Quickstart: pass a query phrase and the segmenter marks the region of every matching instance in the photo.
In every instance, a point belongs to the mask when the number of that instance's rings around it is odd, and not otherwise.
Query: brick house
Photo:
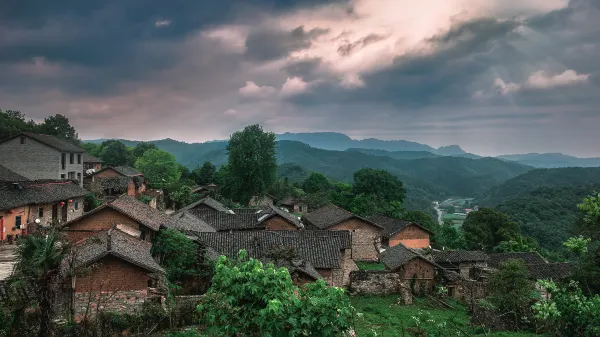
[[[271,206],[265,209],[239,209],[223,211],[219,211],[202,203],[191,209],[182,209],[176,214],[188,213],[198,218],[213,228],[217,231],[223,231],[262,230],[297,230],[304,227],[298,218],[274,206]],[[212,206],[219,206],[215,204]]]
[[[375,223],[336,206],[330,204],[304,215],[304,221],[307,229],[316,230],[350,230],[352,237],[352,259],[358,261],[377,261],[381,242],[381,231],[385,229],[382,226]]]
[[[452,251],[441,251],[435,250],[431,252],[431,260],[447,270],[455,272],[459,274],[466,279],[479,279],[481,275],[479,275],[482,270],[488,268],[488,257],[483,251],[466,251],[462,250]]]
[[[55,223],[64,223],[82,215],[84,198],[88,192],[73,182],[67,181],[26,181],[0,181],[0,240],[6,240],[8,235],[25,235],[34,231],[36,226],[46,226]],[[0,166],[0,176],[3,170]]]
[[[101,170],[101,165],[103,161],[97,158],[86,153],[84,153],[83,156],[83,168],[84,176],[88,176],[92,174]]]
[[[116,229],[109,229],[89,237],[75,244],[73,249],[75,253],[73,263],[63,262],[64,273],[67,277],[65,283],[66,288],[72,287],[76,317],[80,319],[87,312],[93,316],[99,308],[111,311],[133,311],[152,296],[154,288],[162,284],[164,276],[164,271],[156,262],[151,255],[151,243],[140,240]],[[70,277],[72,273],[69,269],[72,264],[74,268],[74,277]]]
[[[64,224],[63,229],[67,234],[71,241],[76,242],[95,234],[112,228],[116,228],[144,241],[151,242],[155,235],[159,230],[162,225],[168,227],[173,223],[173,219],[165,214],[136,199],[133,197],[124,195],[110,203],[105,204],[83,215]]]
[[[398,244],[381,252],[380,260],[389,271],[399,272],[400,278],[406,286],[409,282],[414,282],[412,291],[416,292],[420,291],[421,286],[427,292],[431,291],[435,283],[436,269],[440,268],[440,266],[429,260],[418,252],[407,247],[402,244]]]
[[[182,208],[177,211],[177,213],[180,213],[188,211],[198,210],[202,210],[207,209],[222,212],[226,212],[233,213],[233,211],[229,210],[226,206],[214,199],[210,197],[206,197]]]
[[[283,208],[287,209],[289,213],[299,213],[303,214],[308,212],[308,207],[306,203],[301,200],[295,198],[289,197],[288,197],[280,201],[279,205]]]
[[[288,212],[283,210],[278,207],[271,205],[266,211],[260,212],[264,215],[260,215],[258,220],[259,224],[263,224],[266,230],[298,230],[304,227],[299,218]]]
[[[434,235],[431,231],[415,223],[408,221],[396,219],[381,215],[375,215],[377,216],[368,217],[367,219],[385,228],[382,232],[382,245],[390,247],[400,244],[400,243],[409,248],[428,248],[430,245],[430,235]]]
[[[85,182],[86,187],[97,195],[107,198],[125,193],[130,196],[138,197],[146,191],[146,179],[142,173],[128,166],[116,166],[114,167],[107,167],[86,177]]]
[[[13,171],[17,172],[21,175],[31,180],[49,179],[53,180],[62,179],[75,180],[79,182],[80,186],[83,186],[83,157],[85,150],[75,145],[63,140],[57,138],[53,136],[33,133],[22,133],[0,141],[0,164]]]

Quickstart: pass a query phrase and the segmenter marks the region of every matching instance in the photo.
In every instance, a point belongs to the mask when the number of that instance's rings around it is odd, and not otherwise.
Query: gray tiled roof
[[[291,248],[296,252],[297,256],[304,260],[309,261],[315,268],[326,269],[341,268],[341,253],[339,248],[341,244],[338,237],[329,238],[323,237],[303,237],[281,236],[282,247]]]
[[[265,214],[259,217],[259,224],[275,216],[280,216],[289,223],[293,225],[298,228],[303,228],[304,226],[298,218],[292,214],[283,210],[276,206],[271,205],[265,212]]]
[[[573,264],[569,263],[542,263],[540,264],[526,264],[526,267],[530,274],[530,277],[535,280],[548,279],[559,280],[568,278],[572,276],[575,270]]]
[[[0,165],[0,182],[13,182],[24,181],[28,181],[29,179],[20,175],[15,172],[10,170],[4,166]]]
[[[315,280],[322,278],[315,268],[310,262],[303,260],[295,260],[289,261],[279,260],[275,260],[267,258],[260,258],[260,261],[264,263],[273,263],[277,268],[283,267],[287,269],[291,274],[299,272],[309,276]]]
[[[276,232],[282,236],[299,237],[313,237],[334,238],[340,241],[331,240],[331,242],[339,242],[341,246],[340,245],[339,249],[352,249],[351,236],[350,231],[346,230],[298,230],[288,231],[280,230]]]
[[[456,251],[433,251],[432,256],[433,260],[437,263],[451,263],[474,262],[481,262],[488,261],[488,256],[484,252],[480,251],[470,251],[458,250]]]
[[[125,176],[131,177],[136,176],[142,175],[142,173],[133,168],[129,166],[115,166],[111,168],[121,174]]]
[[[258,221],[260,214],[249,213],[243,214],[232,214],[228,212],[222,212],[211,209],[193,209],[188,212],[199,218],[212,227],[219,231],[241,230],[258,229],[263,229],[265,228],[264,224]]]
[[[102,192],[106,189],[112,188],[118,190],[127,190],[128,186],[131,181],[131,178],[123,176],[116,176],[112,177],[98,177],[94,178],[94,181],[89,184],[90,190],[96,192]]]
[[[386,268],[391,270],[395,270],[401,267],[408,262],[416,258],[420,258],[430,263],[432,263],[424,257],[413,250],[408,248],[402,244],[398,244],[385,250],[385,251],[380,254],[380,261],[384,264]]]
[[[102,163],[103,161],[87,153],[84,153],[83,156],[82,161],[83,159],[83,163],[91,163],[93,164]]]
[[[207,206],[217,211],[224,212],[228,212],[229,210],[222,204],[216,200],[210,197],[205,197],[205,198],[184,207],[177,211],[177,213],[180,213],[192,210],[193,209],[202,204]]]
[[[62,201],[72,198],[86,196],[89,192],[78,185],[70,181],[58,180],[60,181],[30,181],[15,183],[0,183],[0,210],[9,209],[20,206],[34,204],[44,204]]]
[[[109,204],[110,207],[125,214],[149,228],[155,231],[159,230],[161,226],[170,227],[173,223],[173,219],[164,213],[156,209],[155,209],[131,196],[123,195]]]
[[[78,246],[76,259],[76,267],[85,267],[95,262],[108,255],[111,255],[122,259],[150,271],[155,272],[163,273],[164,271],[156,262],[152,257],[150,252],[152,247],[151,243],[140,240],[118,230],[113,229],[109,229],[88,238]]]
[[[331,227],[342,222],[352,218],[356,218],[360,219],[377,227],[383,229],[383,227],[368,220],[360,217],[348,211],[336,206],[332,204],[329,204],[305,215],[305,218],[309,224],[319,229],[326,229]]]
[[[493,253],[488,255],[489,257],[488,263],[489,267],[495,268],[499,268],[501,263],[505,262],[509,260],[517,259],[521,260],[526,264],[544,264],[548,262],[537,252],[510,252],[508,253]]]
[[[431,234],[432,232],[418,224],[405,220],[395,219],[387,216],[381,215],[377,215],[366,218],[369,220],[385,228],[382,235],[386,237],[390,237],[399,232],[403,230],[406,226],[413,225],[418,227]]]
[[[24,135],[46,145],[56,149],[57,150],[63,152],[85,152],[84,149],[71,143],[50,135],[41,134],[25,132],[24,133],[17,135],[13,137],[9,138],[10,139]]]
[[[215,232],[216,230],[205,222],[199,218],[193,215],[188,212],[178,213],[171,216],[174,222],[169,228],[175,229],[186,232],[190,231],[193,232]]]

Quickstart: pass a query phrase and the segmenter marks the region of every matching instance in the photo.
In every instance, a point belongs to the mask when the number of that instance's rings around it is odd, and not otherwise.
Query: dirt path
[[[16,245],[0,244],[0,280],[6,279],[11,274],[14,263],[15,256],[14,255],[16,249]]]

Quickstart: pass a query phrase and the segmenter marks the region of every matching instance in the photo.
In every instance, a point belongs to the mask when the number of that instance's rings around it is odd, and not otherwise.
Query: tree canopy
[[[140,158],[138,158],[135,164],[136,169],[142,172],[149,181],[151,185],[159,188],[176,183],[179,179],[181,175],[178,163],[173,155],[167,152],[157,149],[147,150]]]
[[[139,142],[133,149],[133,154],[136,159],[142,156],[146,151],[154,149],[158,149],[156,145],[154,143],[150,142]]]
[[[102,160],[104,165],[111,166],[116,166],[133,165],[134,161],[134,157],[130,148],[120,141],[116,140],[107,140],[101,144],[100,148],[101,148],[99,155],[100,159]]]
[[[195,179],[197,184],[202,186],[210,184],[215,182],[215,177],[217,170],[215,166],[211,162],[205,161],[201,167],[194,169],[194,173]]]
[[[468,249],[491,251],[502,241],[508,241],[520,235],[520,230],[518,224],[510,220],[507,215],[488,208],[482,208],[478,211],[469,213],[462,226],[464,233]]]
[[[331,184],[325,175],[317,172],[313,172],[303,181],[302,186],[303,190],[307,193],[328,192],[331,188]]]

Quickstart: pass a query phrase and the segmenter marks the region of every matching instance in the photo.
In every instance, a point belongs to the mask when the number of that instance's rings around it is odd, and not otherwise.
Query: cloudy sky
[[[561,152],[581,156],[600,156],[600,0],[307,0],[303,1],[283,0],[131,0],[79,1],[4,0],[0,12],[0,109],[19,109],[35,120],[54,113],[66,114],[84,139],[116,137],[144,140],[170,138],[191,142],[222,139],[246,125],[256,122],[275,132],[339,131],[355,138],[405,139],[437,146],[457,143],[469,152],[488,155],[534,152]]]

